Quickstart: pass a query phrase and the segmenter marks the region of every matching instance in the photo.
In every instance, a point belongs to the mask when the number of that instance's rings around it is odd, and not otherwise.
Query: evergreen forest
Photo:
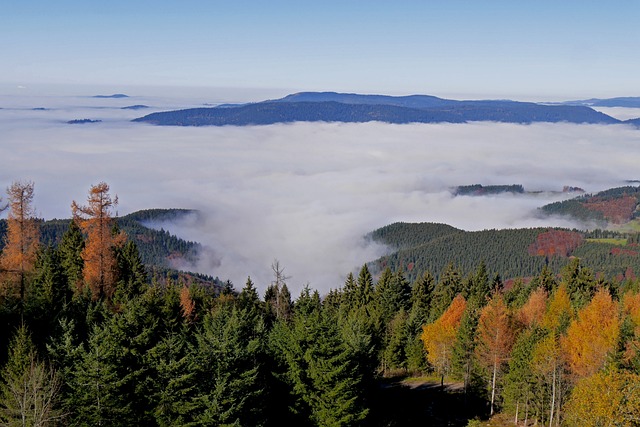
[[[432,425],[471,426],[503,417],[518,425],[581,426],[637,426],[640,415],[640,281],[631,273],[611,276],[576,253],[587,243],[628,250],[604,236],[568,230],[527,230],[508,232],[502,237],[487,231],[474,234],[437,224],[396,224],[374,232],[375,238],[396,241],[396,258],[364,265],[324,295],[306,285],[298,295],[290,294],[285,267],[274,259],[272,282],[258,285],[250,278],[238,289],[229,281],[183,274],[153,274],[148,268],[167,254],[140,249],[155,238],[165,243],[168,252],[188,257],[197,244],[175,240],[166,232],[147,229],[139,224],[157,215],[181,215],[171,211],[144,211],[129,217],[113,218],[118,201],[105,182],[90,187],[86,201],[72,203],[72,220],[46,225],[34,215],[32,182],[14,182],[7,190],[0,275],[0,424],[11,426],[377,426]],[[453,252],[432,253],[436,263],[407,258],[413,249],[440,241]],[[492,257],[491,244],[520,251],[538,262],[530,265]],[[470,252],[464,267],[456,253]],[[637,237],[627,236],[627,246],[637,243]],[[267,288],[261,298],[257,288]]]

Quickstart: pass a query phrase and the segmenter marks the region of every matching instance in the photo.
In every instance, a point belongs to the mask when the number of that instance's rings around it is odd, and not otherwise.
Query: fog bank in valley
[[[385,248],[368,243],[362,236],[374,229],[396,221],[415,222],[442,222],[468,230],[540,226],[573,226],[562,218],[540,219],[535,208],[568,196],[549,192],[561,190],[565,184],[596,192],[640,177],[636,164],[640,150],[640,131],[624,125],[605,126],[558,124],[517,125],[488,123],[415,125],[311,123],[249,127],[161,127],[132,123],[127,120],[148,113],[60,102],[50,110],[32,110],[23,106],[0,109],[0,187],[20,178],[36,182],[36,208],[44,218],[69,217],[71,200],[84,201],[90,186],[104,180],[120,198],[120,215],[144,208],[197,208],[201,214],[162,226],[187,239],[201,242],[205,249],[195,270],[233,281],[238,289],[250,275],[262,291],[272,279],[270,265],[275,258],[281,262],[295,296],[305,283],[324,291],[342,285],[345,274],[384,253]],[[523,184],[526,190],[541,190],[539,194],[480,197],[454,197],[449,190],[456,185],[476,184]],[[65,121],[90,115],[102,123],[69,126]],[[137,104],[139,100],[127,99],[124,104]]]

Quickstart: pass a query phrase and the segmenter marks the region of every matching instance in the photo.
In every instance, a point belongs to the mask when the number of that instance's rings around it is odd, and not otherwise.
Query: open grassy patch
[[[600,243],[618,245],[623,246],[627,245],[627,239],[625,238],[597,238],[599,239],[593,238],[589,238],[585,241],[596,243]]]

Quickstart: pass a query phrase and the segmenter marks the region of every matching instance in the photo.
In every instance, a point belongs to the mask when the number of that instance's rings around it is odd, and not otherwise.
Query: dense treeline
[[[637,390],[640,385],[640,283],[634,278],[615,283],[599,278],[576,257],[556,275],[545,266],[529,281],[517,280],[509,289],[480,262],[468,275],[449,264],[436,277],[427,269],[411,283],[402,271],[385,268],[375,279],[366,265],[325,296],[307,286],[296,297],[291,295],[283,266],[273,262],[273,279],[261,298],[250,277],[239,292],[228,282],[222,290],[178,281],[160,282],[148,279],[134,241],[125,240],[109,214],[114,203],[104,182],[92,188],[86,205],[74,203],[76,212],[57,247],[41,245],[38,225],[28,209],[18,210],[15,204],[29,208],[34,184],[16,183],[18,191],[9,195],[10,206],[4,247],[0,256],[0,325],[5,333],[0,336],[0,423],[8,425],[109,425],[362,426],[394,425],[393,408],[385,407],[380,379],[386,375],[430,372],[463,383],[456,408],[448,408],[447,425],[464,425],[469,418],[500,412],[511,413],[517,422],[600,426],[602,419],[631,426],[640,414]],[[423,422],[430,423],[433,413],[423,409]]]
[[[472,185],[465,185],[456,187],[454,194],[457,195],[469,195],[473,196],[501,194],[506,192],[520,194],[524,193],[524,188],[521,184],[503,185],[490,185],[484,186],[480,184],[474,184]]]
[[[402,269],[410,281],[416,280],[423,271],[432,271],[437,275],[451,262],[464,274],[472,272],[480,260],[484,261],[491,275],[499,274],[503,279],[535,276],[545,266],[557,275],[571,261],[571,257],[580,257],[582,263],[604,277],[620,279],[631,273],[638,274],[632,270],[640,265],[640,250],[633,249],[638,240],[638,233],[619,233],[612,231],[595,230],[590,232],[552,228],[511,229],[468,232],[443,224],[425,223],[395,223],[371,232],[370,239],[390,246],[392,252],[372,263],[372,271],[377,272],[389,267],[393,270]],[[601,239],[617,238],[630,245],[622,253],[619,247]]]
[[[543,212],[550,215],[566,215],[589,224],[592,223],[596,224],[600,227],[605,228],[608,222],[620,224],[627,222],[640,216],[640,211],[637,209],[640,204],[640,187],[634,186],[625,186],[610,189],[594,194],[585,194],[569,200],[548,204],[539,209]]]

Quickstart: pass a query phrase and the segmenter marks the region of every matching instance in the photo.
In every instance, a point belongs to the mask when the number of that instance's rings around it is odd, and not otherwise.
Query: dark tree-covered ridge
[[[448,100],[424,95],[417,95],[405,97],[394,97],[379,95],[368,95],[309,92],[291,95],[281,99],[240,105],[209,108],[197,108],[153,113],[133,120],[158,125],[186,126],[263,125],[278,123],[307,122],[335,122],[358,123],[375,121],[398,124],[415,123],[463,123],[477,121],[488,121],[525,124],[537,122],[599,123],[606,124],[621,123],[618,120],[585,106],[551,105],[501,100],[469,101]]]
[[[484,260],[491,274],[500,273],[503,279],[535,276],[545,265],[557,274],[569,262],[571,257],[580,257],[585,264],[607,277],[623,278],[632,273],[640,273],[640,250],[636,250],[638,233],[619,233],[612,231],[596,230],[589,232],[556,228],[543,228],[488,230],[468,232],[444,224],[428,223],[395,223],[376,230],[370,234],[370,238],[389,247],[391,252],[372,263],[373,270],[378,273],[385,268],[402,269],[410,280],[416,280],[424,271],[441,272],[451,262],[465,274],[473,272],[479,261]],[[623,250],[610,239],[617,239],[631,246]]]

